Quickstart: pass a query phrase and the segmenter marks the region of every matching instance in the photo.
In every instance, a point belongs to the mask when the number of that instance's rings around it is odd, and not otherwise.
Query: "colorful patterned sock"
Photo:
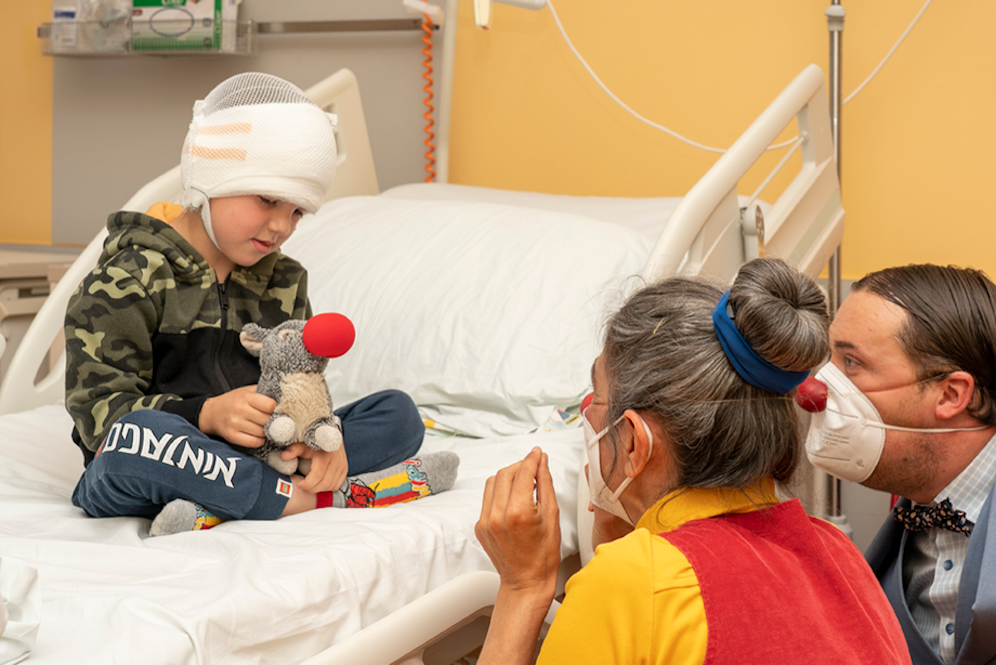
[[[169,535],[182,532],[210,529],[223,521],[208,511],[201,505],[185,499],[176,499],[165,505],[152,523],[150,529],[150,536],[156,536]]]
[[[347,478],[339,490],[318,493],[317,507],[337,507],[341,508],[382,507],[415,500],[431,494],[437,494],[451,488],[455,481],[460,458],[453,452],[442,451],[406,460],[387,469]]]

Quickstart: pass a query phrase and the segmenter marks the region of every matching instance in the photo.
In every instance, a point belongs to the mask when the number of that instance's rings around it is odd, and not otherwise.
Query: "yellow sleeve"
[[[687,559],[667,541],[643,529],[637,529],[623,538],[600,546],[587,566],[572,577],[567,584],[565,599],[543,644],[538,663],[545,665],[565,663],[630,663],[684,665],[701,665],[705,659],[707,632],[705,612],[697,579]]]

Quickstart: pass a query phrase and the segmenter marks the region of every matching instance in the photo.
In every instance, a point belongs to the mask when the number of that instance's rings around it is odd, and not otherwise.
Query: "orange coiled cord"
[[[424,105],[428,108],[423,116],[427,122],[424,128],[427,136],[424,142],[427,148],[425,155],[427,162],[425,168],[427,175],[424,182],[430,183],[434,181],[436,173],[434,166],[436,160],[434,156],[435,148],[433,141],[435,135],[433,130],[434,122],[432,115],[434,108],[432,101],[434,95],[432,89],[433,81],[432,52],[432,22],[428,14],[425,14],[422,26],[423,32],[422,41],[425,45],[421,52],[426,57],[422,64],[426,70],[423,74],[426,83],[423,89],[426,94]]]

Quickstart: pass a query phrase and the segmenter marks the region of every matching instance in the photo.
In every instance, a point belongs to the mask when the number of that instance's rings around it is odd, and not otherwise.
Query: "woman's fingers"
[[[527,499],[533,505],[533,494],[536,488],[537,473],[543,458],[543,452],[537,446],[520,462],[514,466],[515,470],[511,482],[510,494],[518,500]]]
[[[484,494],[482,500],[481,512],[478,523],[475,526],[475,534],[490,556],[490,550],[488,546],[490,540],[488,530],[493,501],[495,478],[490,476],[486,482]]]
[[[519,461],[498,471],[493,478],[494,482],[491,510],[492,515],[503,515],[507,513],[508,507],[512,499],[513,489],[515,480],[523,462]]]
[[[493,501],[495,478],[493,477],[489,477],[486,482],[484,494],[482,500],[482,506],[480,518],[482,521],[491,512],[491,508]]]
[[[547,457],[539,448],[534,448],[523,460],[499,471],[486,482],[478,530],[486,529],[492,536],[499,533],[515,534],[523,530],[534,529],[536,524],[559,514]]]
[[[539,468],[536,478],[536,489],[537,503],[547,516],[555,519],[559,518],[559,508],[556,499],[552,476],[549,466],[549,460],[548,455],[544,453],[542,456],[542,462]]]

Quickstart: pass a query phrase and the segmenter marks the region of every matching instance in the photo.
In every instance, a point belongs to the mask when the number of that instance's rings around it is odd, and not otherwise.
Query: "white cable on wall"
[[[646,118],[628,106],[607,87],[595,73],[572,43],[562,25],[551,0],[547,0],[547,4],[558,28],[567,45],[592,78],[607,95],[621,107],[638,120],[644,123],[696,148],[709,152],[723,154],[727,150],[704,145],[687,138],[668,128]]]
[[[919,20],[933,0],[926,0],[924,4],[907,28],[879,64],[873,70],[867,78],[849,95],[841,102],[842,105],[846,104],[856,95],[870,82],[898,48]]]
[[[573,44],[565,30],[553,5],[552,0],[547,0],[546,4],[549,8],[557,27],[570,50],[601,89],[622,108],[636,119],[693,147],[709,152],[723,154],[727,150],[704,145],[683,136],[672,130],[646,118],[627,105],[604,84]],[[933,0],[926,0],[924,4],[911,23],[883,59],[859,86],[843,100],[842,105],[846,104],[868,84],[890,58],[911,31]],[[797,144],[798,136],[787,141],[769,146],[767,150],[773,150]]]

